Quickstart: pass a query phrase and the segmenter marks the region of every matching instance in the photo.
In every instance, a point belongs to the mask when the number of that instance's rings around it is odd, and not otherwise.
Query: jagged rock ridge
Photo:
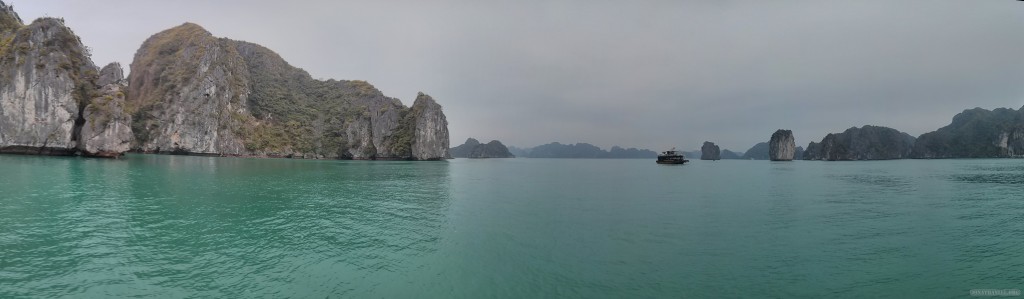
[[[51,18],[41,18],[25,26],[12,7],[0,1],[0,152],[5,153],[56,155],[82,154],[88,156],[116,157],[122,154],[126,127],[119,126],[126,117],[118,102],[112,97],[118,95],[118,87],[112,86],[108,88],[99,84],[99,71],[90,59],[89,54],[79,37],[67,27],[61,19]]]
[[[782,130],[780,129],[773,133],[769,142],[769,158],[773,161],[789,161],[793,160],[796,150],[794,137],[792,131],[788,130]]]
[[[562,144],[558,142],[551,143],[537,146],[527,150],[528,154],[527,158],[609,158],[613,159],[624,158],[632,158],[653,159],[657,157],[657,153],[648,149],[626,148],[618,146],[614,146],[608,151],[588,143]]]
[[[462,145],[455,147],[450,150],[452,157],[457,158],[515,158],[515,157],[504,144],[497,140],[492,140],[490,143],[482,144],[474,138],[468,138],[466,142]]]
[[[482,144],[476,139],[472,138],[468,138],[464,144],[454,147],[449,150],[450,155],[454,158],[468,158],[470,153],[474,150],[473,149]]]
[[[1003,108],[988,110],[980,108],[968,109],[954,116],[951,124],[932,132],[926,133],[919,136],[909,157],[916,158],[1019,158],[1024,157],[1024,106],[1019,110]]]
[[[145,152],[221,155],[359,159],[409,159],[422,160],[443,159],[449,157],[447,122],[440,106],[430,97],[420,92],[412,107],[405,107],[398,99],[387,97],[367,82],[355,80],[315,80],[306,72],[290,65],[274,52],[256,44],[215,37],[198,25],[187,23],[159,33],[146,40],[136,54],[129,77],[128,107],[134,118],[132,126],[136,139],[132,147]]]
[[[883,160],[908,158],[915,142],[915,137],[891,128],[866,125],[860,128],[853,127],[846,130],[842,133],[831,133],[825,136],[820,143],[811,142],[802,158],[806,160],[826,160],[830,161],[845,160]]]

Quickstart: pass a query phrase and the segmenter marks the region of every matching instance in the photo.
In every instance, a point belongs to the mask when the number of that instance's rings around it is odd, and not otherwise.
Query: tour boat
[[[684,155],[680,152],[675,150],[673,147],[671,150],[663,152],[662,154],[659,154],[656,163],[659,164],[683,164],[690,161],[685,159]]]

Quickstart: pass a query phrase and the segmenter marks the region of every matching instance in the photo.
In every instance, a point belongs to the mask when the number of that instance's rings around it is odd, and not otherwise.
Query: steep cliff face
[[[99,82],[104,83],[83,111],[84,122],[80,129],[78,148],[84,155],[104,157],[116,157],[130,150],[130,142],[133,137],[131,129],[131,116],[125,112],[126,85],[123,76],[123,71],[120,64],[112,63],[101,69]]]
[[[991,110],[976,108],[963,111],[955,116],[950,124],[933,132],[922,134],[915,142],[910,157],[915,158],[989,158],[1024,157],[1024,107],[1019,110],[1002,108]]]
[[[85,108],[103,93],[97,84],[99,74],[79,38],[58,18],[41,18],[26,27],[12,8],[0,1],[0,152],[10,153],[54,155],[70,155],[78,153],[91,156],[118,156],[122,153],[114,149],[101,153],[82,149],[90,148],[81,133],[89,112]],[[97,110],[88,116],[106,118],[110,116],[107,110]]]
[[[837,134],[829,134],[819,143],[812,142],[802,157],[806,160],[826,160],[830,161],[847,160],[883,160],[908,158],[915,142],[915,138],[907,134],[891,128],[867,125],[860,128],[851,128]]]
[[[791,130],[782,130],[781,129],[773,133],[769,142],[769,158],[773,161],[789,161],[793,160],[796,150],[794,137]]]
[[[442,112],[441,106],[434,101],[430,96],[420,93],[415,101],[410,113],[414,118],[415,128],[411,146],[412,148],[412,158],[420,160],[436,160],[450,158],[448,151],[449,145],[449,140],[446,117]]]
[[[701,151],[701,160],[721,160],[721,150],[718,146],[711,142],[705,141],[702,146]]]
[[[1019,127],[1009,130],[1004,130],[1000,135],[997,146],[1000,150],[1000,157],[1024,157],[1024,127]]]
[[[83,47],[77,37],[58,19],[40,19],[27,26],[7,27],[0,34],[0,83],[0,127],[0,152],[61,155],[74,153],[76,141],[73,137],[80,104],[91,87],[84,76],[95,75],[95,70],[83,51]],[[12,17],[8,14],[4,26],[10,26]],[[0,14],[7,14],[8,8],[1,8]]]
[[[185,24],[157,34],[146,41],[136,54],[129,80],[128,106],[134,118],[133,124],[136,140],[134,147],[147,152],[225,155],[360,159],[402,159],[429,160],[446,158],[448,147],[447,122],[440,106],[428,96],[421,94],[411,108],[405,107],[398,99],[387,97],[366,81],[315,80],[306,72],[290,65],[273,51],[255,44],[215,37],[197,24]]]
[[[241,155],[245,153],[242,140],[233,133],[240,128],[244,119],[236,115],[246,115],[248,90],[247,70],[243,61],[228,41],[217,39],[196,24],[187,24],[157,34],[145,41],[135,56],[129,78],[128,106],[134,120],[135,147],[144,152]]]

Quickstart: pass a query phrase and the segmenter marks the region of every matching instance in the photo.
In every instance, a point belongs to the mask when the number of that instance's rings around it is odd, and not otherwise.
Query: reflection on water
[[[0,245],[0,297],[21,296],[173,296],[244,297],[248,294],[348,294],[349,285],[414,266],[402,261],[436,251],[450,195],[447,163],[304,161],[276,159],[265,160],[149,155],[128,157],[126,161],[0,156],[5,172],[0,186],[6,195],[0,202]]]
[[[444,162],[374,162],[133,155],[124,160],[6,156],[0,157],[0,297],[277,297],[494,298],[574,297],[578,298],[855,297],[961,297],[974,288],[1019,288],[1024,246],[1024,189],[1019,188],[1024,160],[924,160],[841,162],[694,161],[681,167],[661,167],[648,160],[461,159]]]
[[[1019,173],[992,173],[984,174],[962,175],[956,175],[952,176],[953,180],[971,183],[980,183],[1003,184],[1013,184],[1015,185],[1024,184],[1024,172]]]
[[[969,183],[977,183],[1007,185],[1017,185],[1024,184],[1024,166],[1020,163],[1009,163],[987,162],[961,166],[962,172],[949,176],[952,180]]]

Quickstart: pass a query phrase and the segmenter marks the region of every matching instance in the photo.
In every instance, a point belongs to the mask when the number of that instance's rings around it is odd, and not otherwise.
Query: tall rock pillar
[[[711,142],[705,141],[702,146],[701,150],[702,154],[700,160],[721,160],[721,154],[720,147]]]
[[[769,156],[771,161],[792,161],[795,154],[795,139],[791,130],[783,130],[779,129],[771,137],[769,144]]]

